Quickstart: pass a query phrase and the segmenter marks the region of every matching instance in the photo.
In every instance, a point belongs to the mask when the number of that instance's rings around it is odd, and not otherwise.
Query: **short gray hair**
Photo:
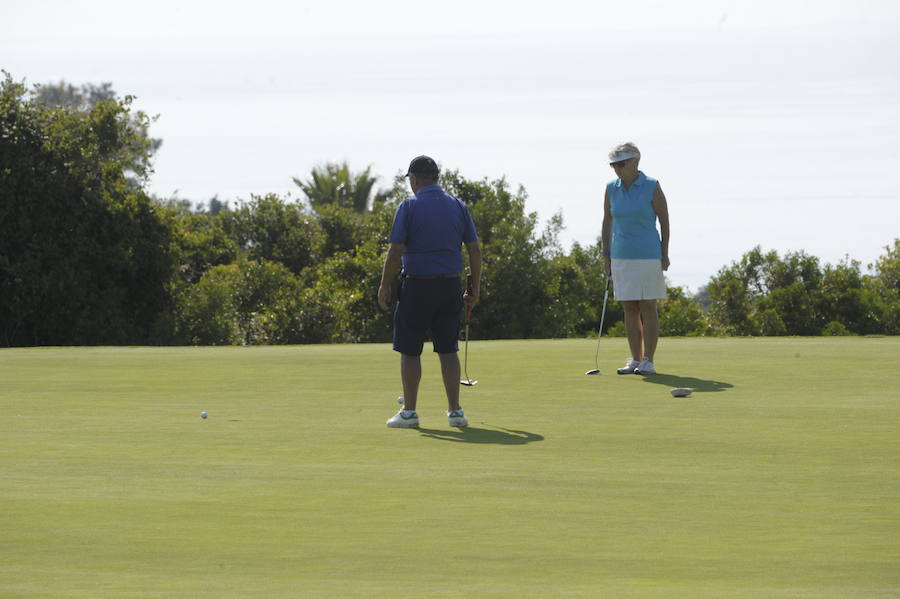
[[[616,145],[611,148],[608,154],[609,160],[611,163],[618,162],[632,158],[640,158],[641,154],[637,146],[632,142],[625,142]]]

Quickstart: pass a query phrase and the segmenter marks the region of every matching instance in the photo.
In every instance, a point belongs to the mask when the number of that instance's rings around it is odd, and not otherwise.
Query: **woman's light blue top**
[[[617,259],[660,259],[662,254],[661,249],[661,239],[656,227],[657,216],[652,202],[658,182],[639,171],[637,179],[626,189],[621,180],[617,179],[608,183],[607,188],[613,222],[611,248],[611,257]]]

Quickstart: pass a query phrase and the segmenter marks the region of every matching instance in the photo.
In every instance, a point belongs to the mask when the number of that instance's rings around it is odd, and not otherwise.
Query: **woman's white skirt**
[[[614,288],[614,298],[618,301],[626,301],[660,299],[666,298],[666,288],[660,259],[614,259],[611,262],[612,277]]]

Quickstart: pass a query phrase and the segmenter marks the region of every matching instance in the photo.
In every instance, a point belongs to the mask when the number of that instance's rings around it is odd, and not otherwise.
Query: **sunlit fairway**
[[[900,596],[900,338],[663,339],[656,363],[661,374],[647,378],[614,374],[625,358],[624,339],[601,340],[601,376],[584,376],[594,365],[594,340],[470,342],[468,370],[479,386],[461,389],[470,429],[448,428],[436,357],[426,352],[419,430],[388,430],[383,423],[397,410],[398,358],[386,345],[227,348],[0,349],[0,598],[320,598],[501,598],[628,597],[867,598]],[[690,398],[675,399],[668,393],[672,387],[694,387]]]

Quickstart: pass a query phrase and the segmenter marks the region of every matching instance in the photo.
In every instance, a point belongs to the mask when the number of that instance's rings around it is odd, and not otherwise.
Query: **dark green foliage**
[[[668,287],[667,292],[667,299],[659,303],[660,336],[697,336],[706,335],[708,328],[707,319],[697,303],[686,296],[682,287]]]
[[[188,283],[196,283],[202,275],[212,267],[232,263],[239,254],[238,242],[224,230],[222,220],[203,213],[192,215],[182,215],[171,223],[176,236],[176,240],[180,279]]]
[[[253,196],[250,202],[235,210],[222,212],[218,216],[224,230],[244,253],[254,260],[279,262],[296,275],[318,262],[324,239],[320,223],[302,204],[285,202],[276,195],[270,194],[263,196]]]
[[[735,273],[728,271],[721,271],[707,287],[711,302],[710,315],[711,320],[724,334],[735,335],[753,335],[756,330],[756,324],[751,318],[751,313],[753,298],[742,281]]]
[[[98,104],[105,102],[115,102],[117,97],[110,82],[106,82],[96,85],[88,83],[78,88],[61,80],[59,83],[38,85],[30,94],[31,101],[35,103],[41,103],[50,108],[61,108],[73,111],[86,112]],[[154,154],[162,144],[162,140],[150,138],[148,134],[150,120],[142,112],[135,112],[129,117],[134,130],[138,137],[138,145],[146,145],[147,150],[150,155]]]
[[[876,263],[875,275],[863,275],[859,262],[848,258],[837,265],[820,266],[818,259],[802,252],[789,252],[782,258],[775,252],[764,253],[758,247],[745,254],[740,261],[720,270],[707,287],[710,300],[710,320],[714,329],[724,334],[747,335],[815,335],[897,333],[896,321],[897,297],[897,283],[892,286],[890,274],[898,262],[897,240],[893,251],[887,247],[888,253]]]
[[[900,239],[895,239],[891,245],[885,247],[885,254],[878,259],[872,267],[875,272],[875,276],[864,281],[863,290],[864,296],[872,306],[878,332],[893,335],[900,334]]]
[[[395,207],[410,193],[406,179],[398,176],[389,190],[377,190],[369,169],[354,174],[346,163],[315,168],[307,181],[296,180],[309,204],[273,195],[256,196],[234,207],[215,198],[197,213],[187,200],[152,201],[143,190],[156,141],[147,137],[149,118],[130,109],[130,97],[117,101],[110,85],[74,87],[64,84],[40,87],[28,101],[25,87],[5,75],[0,100],[0,345],[118,344],[223,344],[385,342],[391,338],[391,315],[377,308],[376,294]],[[900,239],[865,273],[849,258],[834,267],[802,252],[764,253],[758,246],[718,273],[695,299],[676,286],[659,305],[662,335],[825,335],[900,333]],[[468,180],[457,171],[447,171],[440,180],[445,189],[468,205],[481,238],[484,264],[481,300],[473,314],[472,338],[540,338],[594,335],[600,322],[605,278],[600,244],[561,249],[562,214],[555,215],[542,233],[537,231],[537,214],[526,212],[526,190],[511,191],[505,179]],[[608,334],[622,334],[622,307],[610,297],[604,324]]]
[[[594,325],[597,296],[589,296],[597,287],[602,267],[597,268],[597,254],[592,255],[578,248],[578,256],[566,257],[559,250],[556,237],[562,226],[561,216],[554,217],[544,235],[536,235],[537,214],[524,211],[527,195],[521,187],[515,194],[511,193],[505,179],[468,181],[455,170],[442,174],[442,183],[446,191],[466,203],[476,224],[482,244],[484,269],[482,284],[482,299],[473,315],[473,337],[502,338],[561,337],[584,333]]]
[[[580,304],[578,318],[574,326],[574,334],[596,334],[602,315],[602,305],[606,281],[600,238],[593,245],[584,247],[577,243],[573,244],[568,258],[575,261],[581,274],[581,279],[585,287],[580,291]],[[613,299],[613,290],[610,285],[609,296],[606,311],[604,325],[605,332],[624,318],[624,312],[620,304]]]
[[[197,283],[183,288],[178,302],[179,310],[176,317],[176,340],[182,343],[198,345],[223,345],[232,344],[245,345],[304,342],[303,323],[297,318],[303,314],[299,309],[300,283],[285,266],[272,262],[259,262],[242,257],[235,263],[213,267],[203,275]]]
[[[335,255],[325,261],[318,270],[315,284],[304,292],[301,302],[314,322],[318,321],[319,329],[306,342],[385,342],[390,340],[392,335],[391,315],[380,310],[375,299],[381,276],[383,255],[380,247],[370,243],[357,249],[355,253],[343,252]]]
[[[214,217],[206,213],[192,214],[173,206],[181,268],[177,290],[177,341],[183,343],[293,343],[389,341],[391,337],[391,314],[381,312],[375,300],[387,241],[396,205],[410,194],[402,177],[371,209],[360,212],[348,204],[319,202],[314,212],[274,196],[261,197]],[[561,217],[554,218],[542,236],[535,233],[536,215],[525,213],[525,193],[511,194],[504,180],[469,182],[457,172],[449,172],[442,181],[449,192],[466,199],[482,237],[485,268],[481,302],[475,312],[474,337],[558,337],[587,334],[599,321],[598,299],[604,280],[599,246],[573,248],[572,255],[564,255],[555,239],[562,227]],[[289,274],[253,276],[263,264],[285,266]],[[353,181],[359,178],[343,168],[325,168]],[[261,282],[278,279],[283,288],[278,294]],[[247,295],[258,299],[251,303],[237,299]],[[319,185],[328,186],[320,172]],[[236,264],[228,259],[236,252]]]
[[[172,218],[176,221],[181,269],[176,295],[176,342],[192,344],[324,343],[331,342],[384,341],[391,339],[391,317],[378,309],[375,295],[380,279],[384,248],[396,205],[385,196],[369,210],[361,212],[340,203],[321,203],[314,212],[304,205],[272,195],[257,196],[233,209],[198,214],[183,210],[180,205],[172,205]],[[403,192],[395,188],[391,193],[399,199]]]
[[[0,300],[0,343],[7,345],[78,344],[146,344],[166,341],[167,333],[159,328],[170,305],[166,286],[174,267],[169,230],[151,200],[132,182],[146,177],[149,142],[142,136],[126,101],[103,100],[87,110],[52,108],[41,102],[24,102],[25,89],[7,74],[0,90]]]
[[[320,244],[322,257],[327,258],[343,252],[352,252],[356,246],[365,239],[363,230],[367,215],[353,211],[335,204],[327,204],[319,207],[316,212],[316,219],[322,235],[322,239]]]

